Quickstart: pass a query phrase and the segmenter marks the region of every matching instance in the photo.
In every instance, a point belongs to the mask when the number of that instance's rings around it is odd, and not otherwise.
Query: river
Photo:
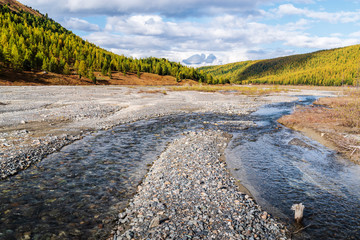
[[[96,132],[76,142],[49,156],[25,171],[0,182],[0,239],[16,239],[29,237],[33,239],[105,239],[115,225],[116,216],[132,197],[151,164],[165,148],[167,143],[185,131],[200,129],[219,129],[230,133],[234,136],[226,152],[229,167],[233,175],[241,181],[243,185],[249,189],[256,200],[266,210],[287,223],[292,224],[292,212],[290,208],[293,203],[302,202],[305,206],[305,214],[304,225],[312,225],[294,237],[312,239],[355,239],[359,236],[360,196],[360,167],[336,156],[333,152],[293,131],[278,125],[275,119],[290,112],[295,103],[269,105],[250,115],[245,116],[208,114],[186,114],[174,115],[122,125],[107,131]],[[316,98],[304,96],[297,104],[309,104]],[[253,121],[257,124],[248,126],[242,122]],[[290,144],[303,142],[307,144]]]
[[[250,191],[258,203],[265,209],[285,222],[292,224],[294,230],[308,227],[302,231],[293,235],[293,239],[360,239],[360,166],[342,158],[333,151],[302,135],[278,124],[276,120],[284,114],[289,114],[294,104],[279,104],[266,106],[251,114],[251,118],[258,125],[235,134],[227,151],[227,161],[232,174]],[[303,225],[298,226],[293,223],[293,211],[289,209],[295,203],[301,203],[305,205]],[[314,97],[300,97],[301,104],[307,104],[313,101]]]

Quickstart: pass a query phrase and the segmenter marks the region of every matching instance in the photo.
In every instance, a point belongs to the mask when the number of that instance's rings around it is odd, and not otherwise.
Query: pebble
[[[128,207],[124,212],[119,214],[118,226],[112,239],[118,240],[125,239],[286,239],[286,229],[282,224],[277,222],[248,196],[238,191],[235,180],[226,169],[226,164],[220,160],[229,139],[223,132],[210,130],[206,131],[188,132],[181,138],[174,140],[154,163],[134,198],[130,202]]]
[[[158,102],[158,95],[154,98],[144,98],[144,94],[137,94],[137,89],[131,89],[123,87],[116,87],[116,92],[111,85],[103,88],[93,87],[61,87],[61,91],[56,87],[44,87],[35,88],[13,87],[9,90],[4,88],[0,90],[1,101],[5,101],[10,104],[4,105],[0,117],[0,127],[5,129],[24,125],[30,123],[29,130],[18,130],[0,133],[0,139],[6,139],[0,143],[0,162],[1,166],[0,179],[3,179],[29,167],[33,163],[39,161],[48,154],[59,148],[46,149],[57,142],[61,145],[62,139],[55,140],[51,134],[43,135],[40,140],[32,136],[38,133],[37,130],[30,130],[32,125],[48,125],[52,130],[56,129],[65,132],[71,129],[80,133],[75,137],[79,138],[97,130],[109,129],[115,126],[141,120],[177,114],[193,112],[204,113],[225,113],[229,110],[234,114],[240,115],[249,113],[267,101],[251,102],[252,97],[242,96],[231,97],[221,94],[216,94],[218,98],[225,101],[213,102],[214,94],[207,94],[196,92],[177,92],[166,95],[160,98],[169,98],[170,102],[162,101]],[[59,129],[58,123],[62,121],[67,124]],[[38,154],[39,149],[44,149],[44,154]],[[179,99],[194,99],[183,102]],[[37,159],[29,160],[33,154]],[[111,92],[111,101],[107,96]],[[66,145],[72,142],[70,141],[64,144]],[[88,96],[91,91],[91,97]],[[153,100],[156,102],[148,102]]]
[[[170,115],[193,112],[243,115],[252,112],[261,105],[272,102],[284,102],[284,96],[277,96],[267,99],[263,97],[254,98],[246,96],[195,92],[170,92],[159,101],[158,97],[154,98],[144,98],[144,94],[138,94],[136,89],[108,86],[104,87],[44,86],[34,87],[4,87],[0,89],[1,102],[7,102],[2,107],[2,113],[0,117],[0,126],[4,129],[8,127],[27,127],[26,131],[17,130],[0,132],[0,179],[4,179],[25,169],[50,154],[60,150],[64,146],[96,130],[110,129],[115,126],[132,122]],[[140,214],[136,214],[131,210],[126,210],[123,217],[119,217],[117,235],[121,240],[122,233],[128,239],[134,238],[136,234],[140,233],[143,226],[147,228],[155,216],[159,216],[159,226],[152,228],[156,233],[159,228],[163,227],[162,238],[179,239],[178,230],[185,218],[190,217],[187,221],[192,221],[198,230],[190,228],[182,234],[182,238],[198,238],[206,235],[209,239],[216,238],[221,233],[222,228],[216,215],[229,214],[220,196],[232,196],[231,202],[234,206],[234,199],[243,203],[243,195],[235,190],[233,182],[224,171],[226,165],[218,161],[220,152],[213,149],[224,149],[227,141],[220,132],[205,136],[210,132],[199,132],[185,135],[186,140],[180,140],[173,143],[177,148],[172,148],[175,158],[170,157],[171,153],[166,153],[173,162],[166,162],[164,166],[157,166],[152,169],[163,167],[158,173],[158,184],[142,185],[139,189],[139,193],[147,191],[152,187],[151,196],[159,200],[152,202],[148,199],[148,205],[138,210]],[[238,221],[237,214],[244,215],[246,211],[232,208],[235,212],[230,227],[226,227],[229,233],[223,233],[226,240],[231,236],[246,239],[242,233],[246,231]],[[79,132],[79,135],[45,135],[38,139],[32,135],[39,133],[30,126],[37,123],[49,125],[49,132],[56,130],[66,133],[70,131]],[[131,231],[127,232],[122,226],[130,226],[129,222],[133,220],[135,215],[140,217],[135,222]],[[242,128],[250,123],[246,122],[228,122],[229,125],[238,125]],[[128,206],[135,208],[139,204],[134,202]],[[169,210],[173,206],[172,198],[177,209]],[[56,123],[65,124],[60,129]],[[196,163],[202,166],[195,169]],[[247,202],[250,208],[255,206]],[[205,138],[205,143],[198,142]],[[164,185],[165,180],[170,184]],[[221,123],[212,123],[208,123],[216,125]],[[37,239],[35,234],[32,238]],[[209,227],[214,230],[210,232]],[[192,198],[188,198],[189,193]],[[235,204],[241,206],[245,204]],[[183,173],[176,176],[179,172]]]
[[[14,175],[18,172],[27,168],[34,163],[42,160],[46,156],[59,150],[66,145],[70,144],[76,140],[80,139],[80,136],[70,136],[67,135],[60,138],[58,137],[52,139],[48,139],[48,141],[44,142],[39,141],[39,143],[37,147],[30,148],[16,154],[12,155],[0,162],[0,179],[4,179],[9,176]]]
[[[150,224],[149,228],[153,228],[159,226],[160,222],[160,220],[158,216],[157,216],[154,218],[153,219]]]

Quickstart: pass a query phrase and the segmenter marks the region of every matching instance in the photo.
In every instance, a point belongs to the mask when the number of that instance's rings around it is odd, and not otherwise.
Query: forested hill
[[[349,85],[356,85],[360,76],[360,45],[355,45],[347,47],[329,50],[325,50],[312,53],[291,56],[265,60],[251,61],[241,62],[224,65],[205,67],[198,69],[207,73],[211,73],[214,77],[227,79],[234,83],[247,84],[245,83],[287,84],[298,85],[296,84],[313,85],[321,85],[330,86],[346,84]]]
[[[86,76],[96,82],[94,71],[100,72],[111,77],[112,71],[117,71],[124,74],[133,73],[140,75],[141,72],[153,73],[160,75],[170,75],[176,77],[177,80],[186,79],[191,79],[199,81],[206,81],[213,78],[210,75],[202,74],[198,70],[184,66],[179,63],[171,62],[165,59],[152,58],[138,59],[129,58],[122,55],[120,56],[100,48],[93,44],[82,39],[61,26],[60,24],[32,9],[23,5],[16,1],[12,0],[0,0],[0,71],[11,69],[18,72],[25,71],[46,71],[68,75],[77,73],[79,77]]]

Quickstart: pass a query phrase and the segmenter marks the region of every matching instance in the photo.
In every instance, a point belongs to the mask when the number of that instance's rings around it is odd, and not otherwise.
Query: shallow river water
[[[252,194],[260,205],[287,223],[293,223],[293,213],[290,209],[293,203],[301,203],[305,205],[303,226],[294,225],[294,230],[308,227],[302,231],[293,235],[293,239],[360,239],[360,166],[343,159],[332,151],[298,133],[283,127],[275,121],[283,114],[291,111],[291,104],[276,104],[266,106],[251,114],[251,117],[259,126],[250,128],[235,134],[227,151],[227,161],[232,173]],[[313,100],[312,98],[300,98],[305,103]]]
[[[265,209],[291,225],[292,212],[290,208],[293,203],[303,202],[306,207],[304,225],[312,224],[300,234],[293,235],[299,239],[357,239],[360,234],[359,230],[360,222],[360,167],[338,157],[333,152],[295,132],[279,126],[275,120],[282,115],[290,112],[294,103],[268,105],[249,116],[202,114],[186,114],[169,116],[120,126],[108,131],[102,131],[91,135],[66,147],[17,175],[0,182],[0,239],[17,239],[29,237],[33,239],[103,239],[109,236],[118,212],[125,207],[128,201],[136,191],[137,186],[144,176],[151,163],[160,155],[169,141],[185,131],[200,129],[220,129],[235,135],[227,150],[227,160],[231,171],[252,193],[255,198]],[[247,129],[242,121],[255,121],[257,125]],[[315,98],[301,98],[300,104],[307,104],[312,102]]]
[[[108,237],[115,223],[116,217],[120,210],[124,208],[135,192],[138,185],[146,173],[149,166],[161,153],[165,149],[166,143],[183,132],[194,129],[218,128],[216,121],[233,119],[233,116],[208,114],[185,114],[164,117],[120,126],[108,131],[104,131],[93,134],[64,148],[60,151],[47,157],[30,168],[14,176],[0,182],[0,239],[17,239],[30,237],[32,239],[103,239]],[[227,129],[232,128],[228,124]]]

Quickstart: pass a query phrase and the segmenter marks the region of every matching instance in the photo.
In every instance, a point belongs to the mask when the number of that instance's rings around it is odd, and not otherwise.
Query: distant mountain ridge
[[[288,56],[272,59],[252,61],[247,61],[223,65],[203,67],[198,69],[217,78],[229,80],[231,83],[244,84],[252,83],[259,84],[273,84],[310,85],[337,86],[345,84],[350,85],[360,85],[360,44],[346,47],[328,50],[324,50],[311,53]]]
[[[11,10],[17,12],[23,11],[26,12],[30,13],[41,18],[42,14],[35,10],[27,6],[26,6],[15,0],[0,0],[0,5],[8,5]]]

